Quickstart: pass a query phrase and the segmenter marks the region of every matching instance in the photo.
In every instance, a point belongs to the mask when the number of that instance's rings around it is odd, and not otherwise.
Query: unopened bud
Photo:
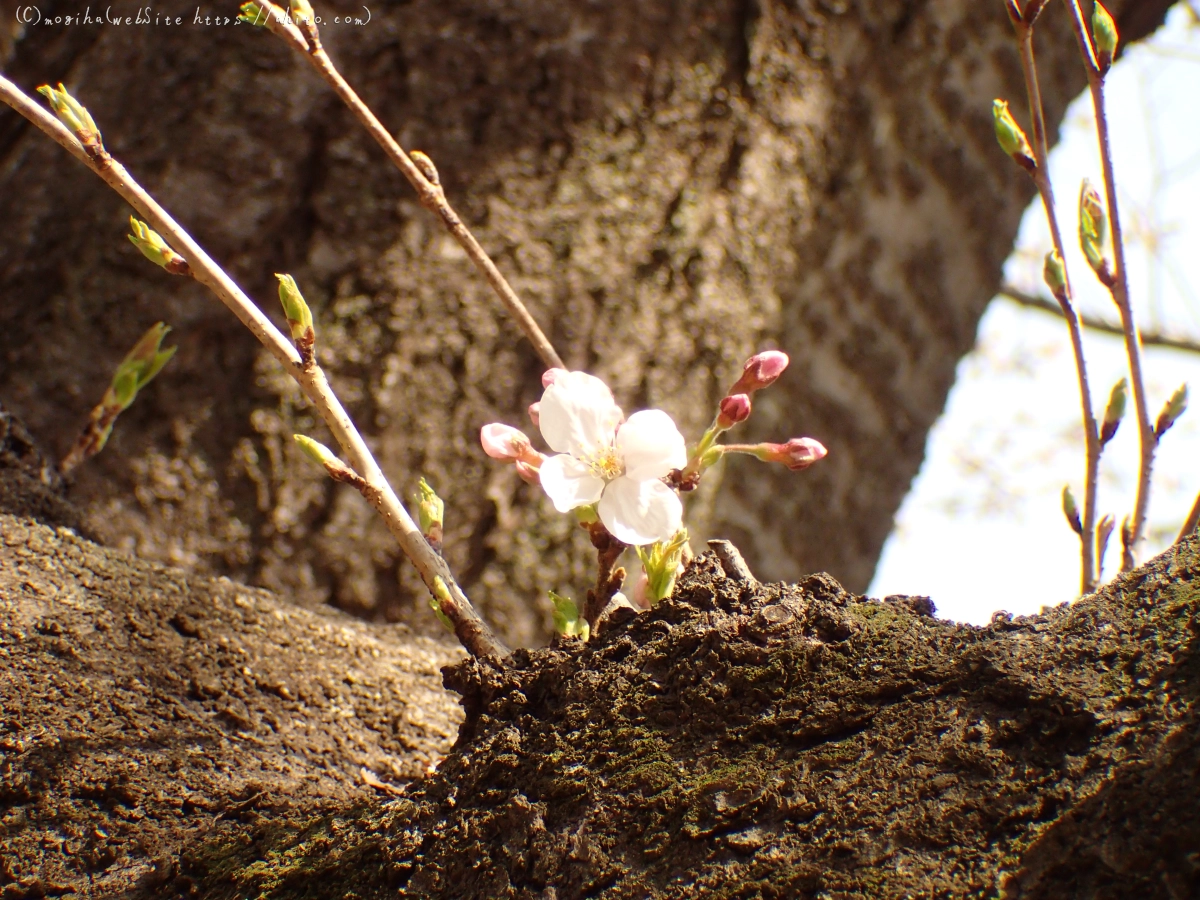
[[[1126,411],[1127,399],[1127,379],[1123,378],[1112,388],[1102,424],[1100,436],[1101,446],[1105,445],[1115,436]]]
[[[1065,267],[1062,259],[1056,251],[1052,251],[1045,256],[1043,272],[1043,277],[1046,284],[1050,289],[1055,298],[1062,300],[1067,297],[1067,289]]]
[[[771,385],[780,377],[789,364],[788,355],[780,351],[763,351],[749,358],[744,365],[743,373],[738,380],[727,392],[728,397],[739,394],[751,395],[756,391]]]
[[[177,347],[160,350],[161,342],[172,328],[160,322],[148,329],[126,356],[116,370],[102,404],[123,411],[133,403],[139,390],[149,383],[175,354]]]
[[[791,439],[783,444],[765,443],[761,445],[762,452],[754,454],[765,461],[782,463],[795,472],[804,469],[827,456],[827,450],[823,445],[814,439],[804,437]]]
[[[1008,102],[997,98],[993,103],[994,130],[998,141],[1003,150],[1015,161],[1028,171],[1032,172],[1037,167],[1033,151],[1023,130],[1009,111]]]
[[[275,273],[279,282],[278,295],[285,314],[293,341],[305,362],[311,361],[315,337],[312,314],[292,275]]]
[[[1164,406],[1157,420],[1155,428],[1155,436],[1160,439],[1172,426],[1187,408],[1188,396],[1188,389],[1186,383],[1179,387]]]
[[[1095,2],[1092,20],[1092,27],[1098,67],[1101,75],[1105,74],[1111,66],[1119,41],[1118,30],[1112,17],[1100,2]]]
[[[717,427],[723,430],[727,430],[744,421],[750,416],[752,408],[751,400],[748,394],[740,393],[722,398],[719,405],[719,412],[717,418]]]
[[[540,428],[540,402],[536,402],[529,405],[527,412],[531,422],[535,428]]]
[[[100,145],[101,136],[95,123],[87,109],[70,95],[61,82],[56,89],[46,84],[37,89],[45,98],[61,122],[85,145]]]
[[[428,181],[433,185],[440,185],[440,177],[437,169],[430,157],[424,153],[418,150],[410,151],[410,157],[414,163]]]
[[[190,275],[190,268],[186,260],[172,249],[168,245],[162,237],[145,223],[131,216],[130,221],[131,234],[127,236],[133,245],[148,259],[172,274],[183,275]]]
[[[328,447],[304,435],[294,433],[293,438],[296,443],[308,458],[320,465],[327,468],[331,465],[341,465],[340,461]]]
[[[501,423],[492,423],[482,427],[480,434],[481,444],[486,454],[491,458],[508,461],[516,461],[526,458],[531,448],[531,441],[523,432]]]
[[[1103,203],[1099,193],[1086,178],[1082,183],[1079,202],[1079,235],[1081,248],[1091,267],[1099,274],[1107,270],[1107,262],[1104,258],[1103,250],[1107,232],[1107,220]]]
[[[580,614],[578,606],[575,601],[570,598],[559,595],[553,591],[548,591],[549,596],[554,606],[553,616],[555,631],[559,634],[568,637],[576,637],[586,642],[590,634],[590,627],[588,623]]]
[[[1096,540],[1097,548],[1097,566],[1099,570],[1103,569],[1104,558],[1107,550],[1108,544],[1115,527],[1115,518],[1110,514],[1106,514],[1099,522],[1097,528]]]
[[[434,550],[440,552],[443,536],[444,508],[444,502],[422,476],[418,483],[419,492],[414,499],[417,501],[419,527],[423,535]]]
[[[682,565],[683,555],[688,543],[688,531],[682,527],[667,541],[657,542],[648,546],[638,546],[636,550],[643,567],[643,573],[647,580],[644,598],[646,604],[652,606],[671,594]],[[635,592],[635,597],[640,585],[640,580]],[[643,605],[640,598],[639,605]]]
[[[514,464],[515,469],[519,477],[526,483],[536,486],[540,486],[540,473],[539,469],[523,461],[517,460]]]
[[[1072,530],[1078,535],[1082,535],[1082,525],[1079,510],[1073,494],[1068,486],[1064,486],[1062,494],[1062,506],[1064,514]]]
[[[306,0],[290,0],[290,9],[293,22],[315,22],[315,13],[310,3]]]
[[[567,370],[562,368],[550,368],[543,373],[541,380],[543,388],[548,388],[552,384],[560,377],[567,374]]]
[[[268,20],[268,14],[262,6],[252,0],[242,3],[240,7],[240,14],[237,21],[242,23],[260,27],[265,27]]]

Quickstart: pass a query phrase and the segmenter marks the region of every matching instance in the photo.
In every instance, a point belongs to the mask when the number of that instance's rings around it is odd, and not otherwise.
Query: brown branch
[[[1127,268],[1104,94],[1105,72],[1101,69],[1085,23],[1079,0],[1064,0],[1071,12],[1072,22],[1084,62],[1093,103],[1115,257],[1116,275],[1109,287],[1120,314],[1130,368],[1131,385],[1138,422],[1140,453],[1138,486],[1128,543],[1123,547],[1122,572],[1132,569],[1135,563],[1135,548],[1143,538],[1149,503],[1153,462],[1159,439],[1151,420],[1146,394],[1141,345],[1130,299]]]
[[[1102,446],[1093,407],[1083,347],[1079,316],[1072,301],[1073,293],[1066,267],[1066,255],[1061,231],[1055,210],[1053,190],[1048,171],[1048,144],[1043,107],[1034,57],[1032,22],[1014,20],[1033,129],[1033,148],[1036,166],[1031,174],[1043,203],[1054,247],[1063,265],[1064,287],[1056,296],[1063,317],[1068,325],[1079,385],[1085,440],[1085,487],[1083,512],[1079,536],[1081,545],[1081,594],[1087,594],[1096,588],[1098,580],[1095,536],[1099,462]],[[1036,7],[1036,12],[1041,13],[1043,4]]]
[[[457,608],[456,635],[471,655],[504,657],[510,652],[483,622],[455,581],[442,557],[432,550],[386,480],[369,449],[330,386],[320,366],[304,367],[294,346],[201,246],[101,147],[86,147],[61,123],[23,93],[20,88],[0,75],[0,99],[49,136],[103,179],[145,219],[188,261],[193,278],[211,290],[282,364],[317,409],[355,468],[372,488],[370,500],[409,559],[413,562],[431,593],[445,606],[447,597]]]
[[[1200,494],[1198,494],[1195,502],[1176,539],[1176,543],[1180,543],[1194,532],[1200,524]]]
[[[597,549],[598,567],[596,587],[588,590],[583,611],[583,615],[593,633],[598,633],[599,620],[615,594],[621,589],[626,574],[623,568],[615,567],[616,562],[627,545],[613,537],[601,523],[595,522],[586,526],[593,546]]]
[[[564,368],[563,362],[539,326],[498,268],[448,202],[435,168],[423,154],[421,161],[427,165],[421,166],[403,149],[339,72],[321,45],[315,23],[305,23],[301,29],[290,22],[287,12],[266,0],[259,3],[268,14],[265,26],[308,60],[337,94],[415,189],[422,205],[439,216],[445,227],[470,257],[531,343],[547,368]]]
[[[1062,319],[1063,315],[1060,305],[1042,296],[1022,290],[1010,284],[1003,284],[998,294],[1022,306],[1043,311]],[[1164,334],[1160,332],[1141,332],[1141,341],[1144,346],[1156,346],[1200,354],[1200,341]],[[1082,324],[1089,329],[1116,336],[1124,337],[1124,328],[1119,324],[1113,323],[1094,315],[1084,313],[1079,316]]]

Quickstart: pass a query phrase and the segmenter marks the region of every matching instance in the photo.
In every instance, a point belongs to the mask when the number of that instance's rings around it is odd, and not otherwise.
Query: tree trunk
[[[369,25],[326,24],[330,52],[401,141],[432,155],[451,196],[570,363],[608,379],[625,408],[662,406],[695,438],[748,353],[775,344],[794,359],[781,384],[760,396],[747,432],[752,439],[813,435],[830,447],[829,459],[800,477],[739,458],[690,501],[693,533],[735,538],[757,570],[775,579],[823,569],[862,591],[981,312],[994,291],[1031,186],[994,145],[989,104],[998,95],[1024,107],[1018,61],[1001,1],[619,0],[598,5],[539,0],[415,0],[370,9]],[[264,31],[202,20],[234,13],[173,0],[153,9],[185,16],[182,26],[49,22],[81,11],[75,1],[45,0],[40,22],[2,35],[0,65],[24,87],[64,80],[96,116],[110,148],[275,316],[272,272],[293,272],[316,309],[321,358],[402,494],[424,473],[447,500],[447,554],[464,587],[512,644],[532,644],[548,636],[547,588],[580,593],[591,553],[586,537],[508,470],[487,464],[476,443],[479,426],[496,419],[519,425],[539,390],[539,362],[470,266],[307,65]],[[291,432],[323,433],[289,381],[226,311],[195,285],[151,267],[124,239],[128,209],[89,173],[10,113],[0,113],[0,394],[56,452],[66,451],[121,355],[154,320],[173,324],[180,354],[120,422],[108,449],[80,472],[73,492],[94,532],[139,556],[267,586],[299,601],[434,629],[417,579],[362,499],[328,481],[290,449]],[[1085,82],[1063,9],[1052,3],[1039,45],[1050,122]],[[1113,3],[1127,40],[1159,23],[1168,0]],[[323,15],[364,15],[359,5],[324,5]],[[0,0],[6,29],[13,23],[13,0]]]

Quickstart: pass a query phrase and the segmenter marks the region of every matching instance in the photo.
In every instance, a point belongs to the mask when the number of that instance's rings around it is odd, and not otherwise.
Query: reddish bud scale
[[[740,394],[750,395],[757,391],[770,385],[780,377],[789,364],[789,356],[779,351],[764,351],[749,358],[746,362],[741,376],[728,392],[729,396]]]
[[[724,397],[720,402],[717,423],[719,428],[726,430],[746,420],[752,411],[752,405],[749,395],[742,393]]]

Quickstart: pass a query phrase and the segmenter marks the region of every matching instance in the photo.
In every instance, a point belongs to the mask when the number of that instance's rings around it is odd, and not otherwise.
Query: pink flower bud
[[[480,436],[481,444],[486,454],[494,459],[515,461],[526,457],[531,449],[530,439],[523,433],[516,429],[500,423],[490,423],[481,429]]]
[[[538,469],[527,463],[519,460],[515,462],[515,469],[520,478],[527,483],[535,486],[540,485],[540,475]]]
[[[728,392],[729,395],[743,393],[748,395],[771,384],[779,378],[789,364],[789,358],[785,353],[778,351],[764,351],[753,356],[746,361],[742,375]]]
[[[649,581],[646,572],[643,570],[635,583],[632,594],[632,600],[634,605],[641,609],[646,610],[650,609],[652,605],[649,598]]]
[[[764,452],[761,458],[767,461],[782,463],[794,471],[804,469],[828,455],[824,445],[813,439],[804,437],[792,439],[783,444],[763,444]]]
[[[562,375],[567,374],[567,370],[560,368],[551,368],[544,372],[541,379],[543,388],[547,388],[557,380]]]
[[[717,424],[720,429],[728,429],[746,420],[750,415],[752,408],[751,400],[748,394],[739,393],[724,397],[720,402]]]
[[[528,408],[528,415],[532,423],[535,428],[540,428],[540,402],[534,402]]]

